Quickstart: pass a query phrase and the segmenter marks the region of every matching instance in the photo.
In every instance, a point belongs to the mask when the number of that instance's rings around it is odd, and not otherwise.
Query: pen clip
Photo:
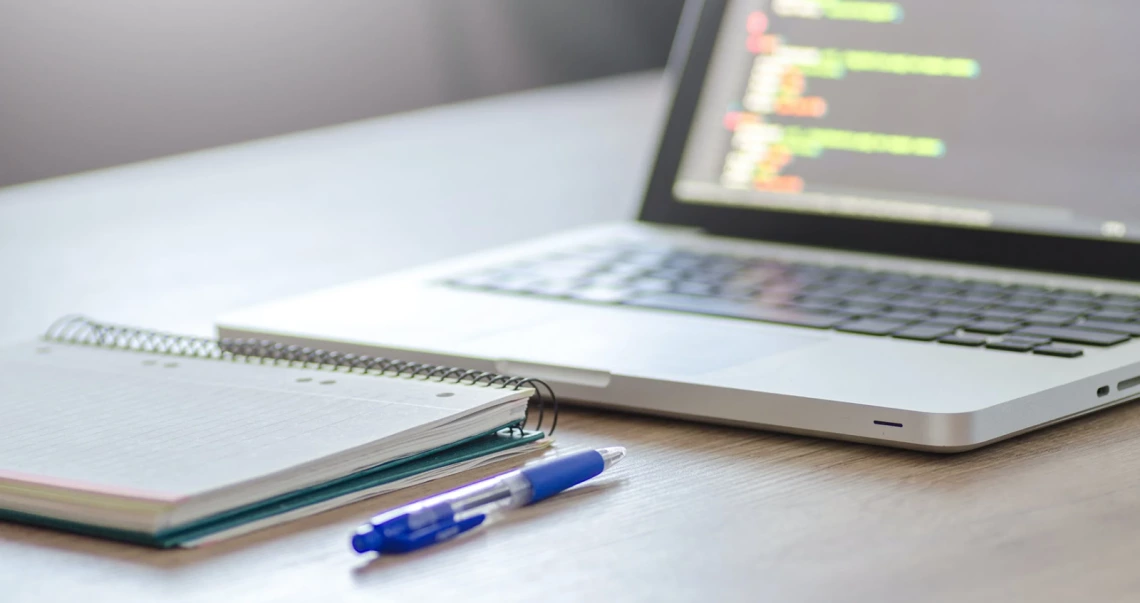
[[[414,551],[447,540],[472,529],[483,523],[486,518],[485,513],[463,519],[457,522],[450,518],[437,524],[413,531],[406,534],[390,538],[386,542],[386,552],[404,553]]]

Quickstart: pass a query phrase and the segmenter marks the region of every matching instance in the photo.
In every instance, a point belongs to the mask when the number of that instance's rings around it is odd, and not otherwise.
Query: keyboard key
[[[973,347],[983,346],[987,341],[984,337],[968,335],[949,335],[938,339],[939,343]]]
[[[882,304],[887,303],[887,300],[896,296],[895,293],[876,291],[864,291],[859,293],[846,296],[848,301],[854,303]]]
[[[1054,327],[1042,325],[1033,325],[1019,330],[1015,334],[1048,337],[1056,341],[1101,346],[1111,346],[1131,339],[1128,335],[1071,327]]]
[[[1131,305],[1140,306],[1140,296],[1121,294],[1105,294],[1097,298],[1106,302],[1115,303],[1119,303],[1127,305]]]
[[[1007,305],[1015,304],[1020,306],[1037,307],[1044,305],[1050,302],[1050,298],[1043,296],[1034,295],[1022,293],[1011,295],[1004,303]]]
[[[1131,305],[1109,302],[1099,302],[1102,311],[1108,310],[1113,311],[1129,312],[1135,314],[1140,314],[1140,305]]]
[[[1140,324],[1134,323],[1129,323],[1089,320],[1079,323],[1073,326],[1085,329],[1090,329],[1098,331],[1103,331],[1128,334],[1128,335],[1140,337]]]
[[[1114,310],[1107,310],[1103,309],[1098,311],[1087,314],[1086,317],[1090,320],[1102,321],[1125,322],[1136,319],[1137,315],[1133,312]]]
[[[893,332],[891,336],[898,338],[922,341],[930,341],[950,335],[954,333],[956,327],[938,324],[924,323],[922,324],[912,325]]]
[[[816,296],[845,299],[859,289],[854,287],[841,286],[829,283],[816,284],[805,286],[802,290],[804,294],[808,294]]]
[[[1027,313],[1022,310],[1018,310],[1003,308],[992,308],[981,310],[977,314],[986,319],[1004,321],[1019,320],[1022,315]]]
[[[761,305],[752,303],[714,298],[671,294],[653,294],[625,300],[626,305],[747,319],[791,325],[819,328],[830,328],[846,320],[845,316],[809,312],[786,307]]]
[[[732,283],[718,287],[718,297],[742,300],[755,298],[759,296],[761,291],[757,286],[740,283]]]
[[[838,331],[871,335],[886,335],[907,326],[907,322],[878,319],[876,318],[864,318],[845,323],[836,327]]]
[[[958,300],[965,303],[970,303],[987,304],[996,303],[1005,298],[1005,296],[996,292],[982,291],[971,291],[958,297]]]
[[[925,290],[920,290],[915,292],[909,292],[906,297],[909,299],[925,301],[933,305],[952,302],[957,298],[952,294],[946,294]]]
[[[1052,339],[1045,337],[1023,335],[1008,335],[1002,338],[1003,341],[1016,341],[1030,343],[1036,345],[1042,345],[1050,343]]]
[[[946,312],[939,310],[935,314],[935,319],[939,322],[945,323],[956,322],[963,324],[981,319],[975,315],[970,313],[950,312]]]
[[[827,301],[809,298],[805,298],[788,304],[803,310],[815,312],[821,312],[826,313],[837,308],[838,303],[834,301]]]
[[[1020,314],[1024,314],[1038,311],[1042,309],[1042,306],[1022,302],[1010,301],[1008,300],[1000,303],[1002,304],[996,307],[1006,310],[1018,312]]]
[[[1034,285],[1026,285],[1011,285],[1007,287],[1011,292],[1024,293],[1043,296],[1052,297],[1052,291],[1043,287]]]
[[[861,303],[848,303],[838,309],[852,315],[874,315],[887,310],[887,306],[882,304]]]
[[[935,324],[956,329],[976,320],[972,318],[941,315],[937,315],[926,319],[923,321],[928,324]]]
[[[1049,311],[1044,311],[1027,314],[1019,317],[1019,320],[1032,324],[1056,326],[1066,325],[1074,321],[1079,318],[1079,314],[1073,313],[1065,313]]]
[[[1054,356],[1068,358],[1073,358],[1081,356],[1084,352],[1079,348],[1066,346],[1052,345],[1045,345],[1033,349],[1034,354]]]
[[[847,291],[849,294],[862,291],[872,286],[871,281],[865,279],[841,277],[826,281],[822,281],[816,284],[817,286],[837,289]]]
[[[909,292],[917,287],[914,283],[907,281],[886,281],[874,285],[875,290],[897,293]]]
[[[987,320],[968,323],[962,327],[966,330],[981,333],[994,334],[1004,334],[1009,333],[1023,326],[1022,323],[1009,321]]]
[[[1095,305],[1084,303],[1074,303],[1065,301],[1061,301],[1051,306],[1046,306],[1050,311],[1082,314],[1097,310]]]
[[[930,317],[930,313],[926,311],[901,309],[887,311],[876,315],[876,318],[906,322],[917,322],[922,321]]]
[[[769,281],[757,290],[760,296],[772,298],[779,298],[783,300],[788,300],[797,297],[803,293],[802,289],[797,284],[784,281]]]
[[[1052,295],[1058,298],[1077,301],[1091,301],[1096,297],[1091,292],[1079,290],[1055,290]]]
[[[969,304],[957,302],[951,302],[936,306],[932,309],[940,313],[952,313],[966,315],[976,315],[984,306],[980,304]]]
[[[709,273],[702,271],[696,271],[687,273],[682,282],[687,282],[709,286],[713,286],[722,284],[731,278],[731,275],[725,275],[717,273]]]
[[[948,298],[955,298],[962,293],[962,289],[951,285],[931,284],[921,286],[919,289],[912,292],[912,294],[926,296],[934,296]]]
[[[937,305],[941,300],[924,297],[911,297],[910,296],[887,300],[886,303],[897,309],[916,310],[933,310],[937,309]]]
[[[1018,352],[1026,352],[1034,349],[1035,344],[1027,342],[1012,340],[998,340],[996,341],[990,341],[985,344],[985,348],[998,350]]]
[[[830,295],[818,292],[812,292],[810,293],[806,293],[800,296],[797,301],[818,304],[826,304],[830,306],[834,306],[842,304],[844,300],[843,296]]]

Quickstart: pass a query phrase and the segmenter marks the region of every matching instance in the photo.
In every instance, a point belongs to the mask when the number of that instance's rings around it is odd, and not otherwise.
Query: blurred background
[[[0,187],[23,182],[461,100],[663,66],[684,0],[162,0],[0,0]]]

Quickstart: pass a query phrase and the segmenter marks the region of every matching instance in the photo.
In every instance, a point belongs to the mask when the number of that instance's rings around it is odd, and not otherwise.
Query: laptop
[[[845,0],[709,0],[687,4],[669,67],[675,94],[637,221],[590,227],[235,312],[217,323],[221,336],[269,338],[347,352],[407,356],[420,361],[541,378],[567,400],[616,409],[923,450],[964,451],[1129,400],[1140,392],[1140,114],[1133,109],[1140,90],[1140,40],[1131,24],[1140,21],[1140,4],[1115,3],[1112,17],[1075,2],[857,2]]]

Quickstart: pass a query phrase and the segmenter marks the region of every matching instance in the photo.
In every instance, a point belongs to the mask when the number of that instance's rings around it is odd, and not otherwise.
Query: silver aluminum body
[[[1140,375],[1140,341],[1104,349],[1088,348],[1081,359],[1065,359],[850,334],[713,317],[454,289],[439,284],[440,279],[569,247],[613,241],[667,243],[699,250],[953,277],[1140,294],[1139,286],[1122,282],[711,237],[695,231],[618,222],[584,229],[237,311],[217,321],[223,337],[257,336],[360,353],[378,354],[541,378],[549,382],[563,398],[605,407],[910,448],[949,452],[966,450],[1126,400],[1140,389],[1117,391],[1116,383]],[[1096,393],[1108,385],[1108,395]]]

